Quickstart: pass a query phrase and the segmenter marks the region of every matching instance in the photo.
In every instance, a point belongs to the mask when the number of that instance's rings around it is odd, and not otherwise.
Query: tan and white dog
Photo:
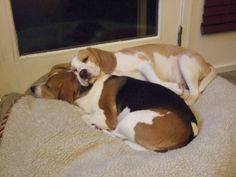
[[[172,45],[156,44],[148,44],[146,45],[138,46],[124,49],[114,53],[94,48],[89,48],[79,51],[77,55],[72,59],[71,64],[77,71],[77,76],[80,83],[84,86],[94,83],[99,76],[105,73],[122,76],[129,76],[138,79],[160,84],[168,88],[184,98],[187,104],[190,105],[196,101],[199,95],[214,78],[216,75],[214,68],[204,60],[204,58],[194,51],[189,49],[187,49]]]

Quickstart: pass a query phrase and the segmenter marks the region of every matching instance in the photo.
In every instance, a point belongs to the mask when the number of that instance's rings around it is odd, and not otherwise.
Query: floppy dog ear
[[[72,89],[71,90],[71,86],[67,86],[63,84],[61,87],[60,93],[59,94],[58,99],[68,101],[66,102],[73,103],[74,101],[74,93]]]
[[[62,100],[64,100],[70,103],[74,103],[74,99],[75,100],[80,88],[79,82],[78,81],[75,75],[65,75],[63,81],[61,85],[59,94],[58,98]]]
[[[82,61],[90,56],[90,52],[86,49],[82,49],[80,50],[79,50],[77,54],[77,58],[82,62]]]
[[[54,66],[53,66],[48,74],[48,77],[52,76],[53,74],[58,73],[63,71],[67,71],[72,70],[72,65],[71,67],[70,63],[60,63],[62,64],[58,64]]]
[[[93,54],[95,56],[97,63],[103,72],[108,73],[108,74],[112,72],[115,68],[117,63],[116,60],[115,56],[112,52],[106,51],[100,49],[92,48],[87,48],[87,50]]]

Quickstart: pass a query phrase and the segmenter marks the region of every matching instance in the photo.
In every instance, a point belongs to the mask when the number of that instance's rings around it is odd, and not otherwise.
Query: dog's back
[[[165,151],[183,146],[187,144],[196,136],[198,132],[196,119],[192,111],[180,97],[170,90],[160,85],[134,79],[129,77],[121,76],[111,76],[105,83],[105,85],[115,80],[121,86],[117,89],[116,98],[116,105],[118,114],[128,108],[131,111],[123,117],[125,118],[119,122],[115,131],[118,135],[123,134],[128,137],[131,128],[135,131],[135,142],[149,149],[160,151]],[[147,116],[151,113],[151,117]]]
[[[198,132],[197,122],[191,110],[181,98],[173,92],[162,86],[148,82],[138,80],[124,76],[119,76],[103,75],[84,93],[80,93],[82,96],[75,102],[89,114],[82,117],[89,124],[108,131],[112,133],[112,134],[125,140],[134,149],[140,149],[138,147],[155,151],[166,151],[184,146],[189,143]]]
[[[163,108],[172,110],[180,113],[183,117],[189,121],[196,123],[196,119],[192,111],[191,110],[184,101],[184,100],[172,91],[160,85],[151,83],[150,82],[142,81],[128,77],[122,76],[112,76],[105,82],[109,82],[109,80],[118,79],[118,80],[122,80],[124,83],[122,87],[121,86],[119,90],[116,97],[116,103],[118,110],[122,110],[126,107],[128,107],[133,111],[146,109]]]

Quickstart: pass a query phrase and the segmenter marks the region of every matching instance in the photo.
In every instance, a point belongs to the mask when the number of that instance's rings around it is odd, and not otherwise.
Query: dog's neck
[[[87,86],[83,86],[81,85],[79,93],[79,96],[76,98],[80,98],[86,95],[87,95],[87,94],[91,89],[94,85],[98,85],[99,84],[104,83],[104,81],[108,79],[111,75],[107,74],[104,74],[97,78],[96,82],[92,83],[94,84],[90,84]]]

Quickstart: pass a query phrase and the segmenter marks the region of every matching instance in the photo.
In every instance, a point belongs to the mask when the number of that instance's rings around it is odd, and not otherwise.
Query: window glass
[[[101,43],[105,42],[131,39],[157,35],[157,29],[158,0],[121,0],[117,1],[113,0],[33,0],[11,0],[13,14],[18,41],[19,51],[21,55],[25,54],[70,48],[84,45]]]

